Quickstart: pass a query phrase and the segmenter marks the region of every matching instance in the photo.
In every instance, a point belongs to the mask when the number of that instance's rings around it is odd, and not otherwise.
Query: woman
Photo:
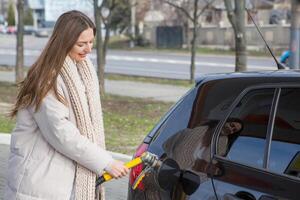
[[[52,34],[44,50],[29,71],[27,76],[22,83],[12,115],[17,117],[16,126],[12,133],[11,142],[11,150],[8,165],[8,182],[5,193],[5,199],[9,200],[16,199],[26,199],[61,200],[78,199],[93,200],[98,197],[99,192],[95,192],[95,183],[96,177],[102,174],[104,169],[117,179],[128,174],[128,169],[119,161],[113,160],[110,154],[105,149],[103,123],[97,76],[90,60],[86,57],[91,50],[96,32],[93,22],[85,15],[78,11],[70,11],[61,15],[57,21]],[[101,193],[102,199],[105,194]]]

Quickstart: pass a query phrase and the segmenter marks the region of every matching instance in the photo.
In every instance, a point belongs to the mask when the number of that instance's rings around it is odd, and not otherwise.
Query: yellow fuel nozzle
[[[131,168],[136,166],[142,163],[143,163],[148,166],[152,168],[159,166],[161,162],[158,160],[157,156],[149,152],[145,152],[140,156],[126,163],[125,164],[126,167],[130,169]],[[111,180],[113,178],[109,173],[105,172],[103,175],[96,180],[96,187],[104,182]]]
[[[152,168],[155,168],[160,166],[161,165],[161,161],[159,161],[158,157],[156,155],[149,152],[146,152],[142,154],[140,158],[141,158],[143,163],[148,166]]]

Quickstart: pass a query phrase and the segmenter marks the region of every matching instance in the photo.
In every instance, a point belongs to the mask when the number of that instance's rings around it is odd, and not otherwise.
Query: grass
[[[121,80],[138,82],[153,83],[159,84],[163,84],[179,86],[187,87],[191,87],[195,84],[193,82],[192,84],[187,80],[171,79],[161,78],[149,77],[137,76],[133,76],[114,74],[106,74],[105,77],[106,79],[113,80]]]
[[[132,154],[136,148],[142,141],[146,135],[160,118],[170,107],[171,103],[158,102],[146,99],[142,99],[109,95],[107,95],[102,98],[102,105],[104,117],[104,123],[106,140],[107,150],[128,154]],[[14,102],[17,92],[16,85],[0,82],[0,102],[4,102],[10,104]],[[10,119],[3,114],[7,112],[7,108],[0,108],[0,132],[4,132],[8,133],[11,132],[15,124],[15,120]]]
[[[0,114],[0,132],[3,133],[10,133],[14,127],[15,125],[15,120],[12,120],[8,118],[8,117],[3,114]]]
[[[131,154],[142,141],[146,134],[151,130],[154,125],[159,119],[168,109],[172,105],[169,103],[165,103],[139,99],[133,98],[122,97],[112,96],[107,96],[103,99],[104,123],[105,127],[106,139],[107,148],[113,151]]]
[[[5,82],[0,82],[0,102],[3,102],[13,104],[11,103],[15,102],[16,97],[17,93],[17,86],[14,84],[9,83]]]

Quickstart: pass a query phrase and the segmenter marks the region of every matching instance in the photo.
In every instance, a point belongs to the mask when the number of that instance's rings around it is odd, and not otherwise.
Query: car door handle
[[[242,199],[233,194],[226,193],[225,195],[224,193],[223,200],[242,200]]]
[[[234,195],[241,199],[246,200],[256,200],[255,196],[248,192],[244,191],[240,191],[238,192]]]

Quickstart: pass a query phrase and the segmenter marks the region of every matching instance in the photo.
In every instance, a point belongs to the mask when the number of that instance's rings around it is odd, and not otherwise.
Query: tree
[[[33,19],[32,10],[28,8],[28,9],[25,10],[24,17],[24,24],[27,25],[33,25]]]
[[[7,16],[8,25],[10,26],[14,26],[15,24],[15,12],[14,7],[12,1],[9,1],[9,4]]]
[[[131,9],[130,1],[128,0],[117,0],[115,4],[116,4],[114,8],[114,9],[111,10],[111,17],[110,24],[111,30],[122,32],[129,27],[130,27],[130,17],[131,13],[130,9]]]
[[[107,49],[110,37],[110,33],[113,28],[115,29],[123,27],[119,24],[125,20],[126,22],[126,16],[123,11],[123,9],[127,9],[127,7],[122,7],[129,1],[125,0],[94,0],[94,9],[95,21],[97,32],[96,40],[97,60],[97,67],[99,82],[100,94],[103,96],[105,93],[105,84],[104,80]],[[102,35],[102,31],[103,25],[105,30],[103,37]],[[123,19],[119,13],[123,13]],[[98,1],[102,1],[99,4]]]
[[[23,80],[24,76],[24,72],[23,68],[24,62],[24,50],[23,43],[24,25],[24,0],[18,0],[17,3],[18,16],[17,41],[17,47],[16,68],[16,82],[18,83]]]
[[[294,69],[299,69],[300,67],[300,49],[299,51],[300,46],[300,42],[299,38],[300,32],[300,4],[299,0],[292,0],[292,17],[291,32],[290,49],[291,53],[291,57],[289,60],[289,66]]]
[[[164,2],[174,7],[183,13],[189,21],[191,21],[193,26],[192,30],[191,51],[190,75],[190,80],[191,84],[194,81],[195,77],[195,65],[196,49],[197,33],[199,26],[199,19],[206,9],[210,7],[215,0],[204,0],[204,6],[203,3],[201,7],[200,2],[200,0],[184,0],[186,1],[178,0],[161,0]]]
[[[247,63],[247,53],[246,48],[247,42],[246,44],[245,23],[245,0],[234,0],[234,8],[231,0],[224,0],[227,11],[227,15],[230,22],[233,28],[235,37],[235,55],[236,53],[235,60],[235,71],[246,71],[247,67],[246,65]]]

